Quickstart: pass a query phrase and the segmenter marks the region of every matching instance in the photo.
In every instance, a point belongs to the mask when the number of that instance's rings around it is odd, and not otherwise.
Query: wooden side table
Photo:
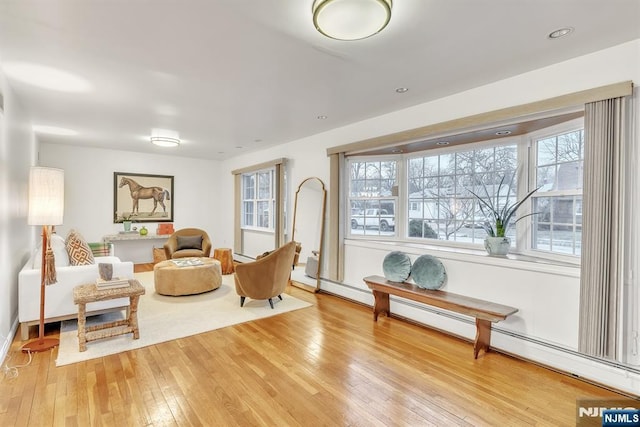
[[[139,297],[145,293],[145,288],[136,280],[132,278],[129,282],[130,286],[126,287],[109,289],[98,289],[95,283],[76,286],[73,291],[74,303],[78,305],[78,328],[79,350],[81,352],[86,351],[86,342],[121,335],[129,333],[133,333],[133,339],[139,339],[139,333],[137,312]],[[86,327],[86,304],[93,302],[120,298],[129,297],[130,303],[126,319],[102,324],[89,327]]]
[[[232,274],[235,270],[233,260],[232,249],[228,248],[215,248],[214,251],[213,258],[221,262],[221,266],[222,274],[226,275],[227,274]]]

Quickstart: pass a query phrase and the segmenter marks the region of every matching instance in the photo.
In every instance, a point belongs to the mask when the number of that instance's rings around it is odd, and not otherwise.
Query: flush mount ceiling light
[[[391,17],[392,0],[315,0],[312,7],[314,25],[319,32],[328,37],[339,40],[360,40],[371,36],[379,32],[386,27]]]
[[[152,129],[152,134],[150,138],[151,142],[155,145],[162,147],[174,147],[178,146],[181,142],[179,138],[178,132],[170,130],[162,129]]]

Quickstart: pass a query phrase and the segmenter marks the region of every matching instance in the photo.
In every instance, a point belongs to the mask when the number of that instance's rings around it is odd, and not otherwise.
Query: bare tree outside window
[[[481,184],[496,189],[503,176],[512,177],[517,167],[517,153],[516,144],[412,158],[407,161],[409,197],[409,222],[416,224],[420,220],[436,232],[435,236],[412,236],[473,243],[478,243],[485,239],[481,224],[486,220],[468,189]],[[415,224],[410,230],[420,230]]]

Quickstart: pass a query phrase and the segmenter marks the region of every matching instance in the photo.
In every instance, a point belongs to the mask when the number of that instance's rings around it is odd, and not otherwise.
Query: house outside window
[[[242,176],[242,228],[254,228],[274,231],[275,194],[274,193],[274,169],[260,171],[244,174]]]
[[[396,235],[397,174],[397,160],[391,160],[361,161],[357,160],[349,162],[350,185],[349,196],[350,213],[349,218],[351,235],[370,236],[384,236],[388,237]]]
[[[582,196],[584,164],[584,129],[577,129],[569,132],[534,138],[535,156],[532,161],[535,174],[536,184],[539,189],[532,197],[533,203],[533,211],[537,213],[533,216],[532,239],[532,250],[561,253],[568,255],[580,255],[582,232]]]

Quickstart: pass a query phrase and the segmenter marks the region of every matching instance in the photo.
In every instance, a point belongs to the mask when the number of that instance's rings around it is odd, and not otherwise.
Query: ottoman
[[[203,264],[182,267],[170,260],[162,261],[158,263],[154,266],[154,281],[155,289],[158,294],[165,295],[176,296],[197,294],[214,290],[221,286],[222,280],[220,261],[210,258],[197,258]]]

